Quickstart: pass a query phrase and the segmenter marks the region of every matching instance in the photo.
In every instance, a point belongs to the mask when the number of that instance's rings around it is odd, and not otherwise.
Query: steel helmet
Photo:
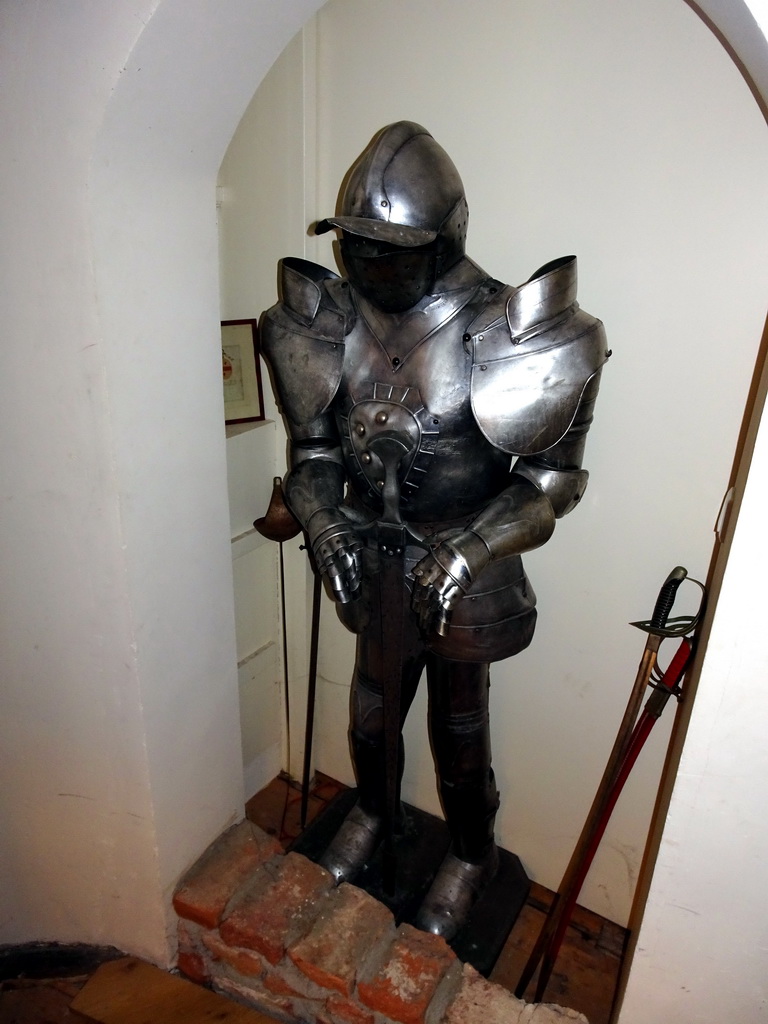
[[[386,312],[408,309],[427,293],[435,280],[464,255],[468,211],[462,181],[451,159],[425,128],[412,122],[399,121],[380,130],[350,170],[342,196],[340,215],[321,220],[314,229],[320,234],[338,227],[342,232],[342,256],[352,284]]]

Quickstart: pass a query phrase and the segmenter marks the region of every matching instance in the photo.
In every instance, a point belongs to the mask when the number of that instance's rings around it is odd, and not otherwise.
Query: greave
[[[379,741],[373,741],[350,729],[349,738],[351,751],[358,789],[358,801],[367,813],[383,817],[387,806],[386,793],[387,789],[383,738]],[[398,776],[396,781],[398,792],[398,803],[404,764],[404,748],[401,736],[399,744]]]
[[[486,777],[474,783],[470,780],[455,782],[440,780],[440,792],[446,820],[451,835],[453,852],[460,860],[475,863],[483,862],[494,840],[494,823],[499,804],[499,797],[493,772],[490,768]]]
[[[332,874],[336,882],[351,881],[370,860],[384,834],[386,801],[386,786],[383,743],[371,741],[350,729],[350,744],[358,786],[358,801],[349,813],[332,841],[318,862]],[[401,738],[398,776],[397,781],[398,795],[404,760]]]

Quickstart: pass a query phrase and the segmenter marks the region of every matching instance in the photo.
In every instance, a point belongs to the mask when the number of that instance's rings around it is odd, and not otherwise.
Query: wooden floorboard
[[[71,1009],[82,1021],[97,1024],[237,1024],[274,1024],[274,1019],[178,977],[131,957],[128,957],[102,965],[72,1001]]]
[[[544,997],[545,1001],[559,1004],[582,1012],[592,1024],[609,1024],[626,938],[626,930],[581,907],[577,907],[565,937]],[[550,890],[533,883],[530,897],[519,917],[491,974],[490,979],[512,991],[516,988],[518,981],[543,924],[553,895]],[[523,997],[529,1001],[534,998],[536,980],[534,976]]]

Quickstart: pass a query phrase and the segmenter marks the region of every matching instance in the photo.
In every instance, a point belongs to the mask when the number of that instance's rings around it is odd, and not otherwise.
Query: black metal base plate
[[[412,923],[428,889],[450,845],[450,836],[443,820],[403,803],[403,824],[394,844],[397,861],[397,874],[394,892],[387,892],[383,882],[383,850],[381,846],[353,882],[391,909],[397,923]],[[499,870],[474,907],[466,923],[451,944],[458,957],[486,976],[490,973],[527,898],[530,888],[530,882],[517,856],[500,848]],[[351,789],[341,792],[291,845],[291,849],[315,861],[319,860],[357,798],[357,790]]]

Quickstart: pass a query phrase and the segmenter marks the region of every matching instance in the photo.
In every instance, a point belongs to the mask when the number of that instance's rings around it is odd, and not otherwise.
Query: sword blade
[[[395,846],[395,832],[400,802],[399,756],[401,723],[401,685],[403,665],[403,602],[395,600],[404,584],[404,550],[402,545],[393,546],[380,543],[380,567],[379,578],[381,617],[381,648],[382,652],[385,773],[385,796],[386,802],[383,869],[383,886],[387,895],[395,895],[397,870]]]

